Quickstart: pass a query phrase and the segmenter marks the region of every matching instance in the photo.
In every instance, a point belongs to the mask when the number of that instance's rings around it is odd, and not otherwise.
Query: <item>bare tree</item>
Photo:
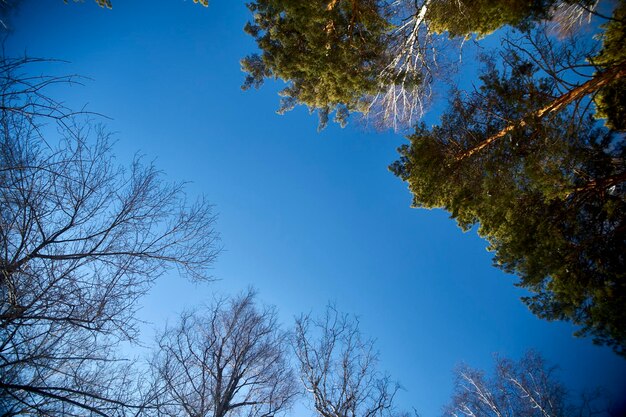
[[[163,416],[216,417],[236,416],[241,417],[272,417],[284,411],[290,407],[297,393],[295,381],[287,356],[288,335],[278,327],[276,309],[268,307],[256,307],[254,300],[255,294],[251,290],[235,298],[217,301],[204,312],[199,310],[183,313],[177,325],[166,329],[158,339],[158,350],[150,364],[162,393],[159,399],[158,414]]]
[[[319,319],[313,319],[309,316],[302,316],[296,322],[296,329],[294,341],[294,347],[300,366],[300,375],[303,386],[311,398],[317,413],[320,417],[384,417],[395,415],[394,398],[399,388],[398,384],[391,381],[390,377],[379,372],[376,368],[378,358],[373,349],[373,341],[363,340],[358,327],[358,321],[338,312],[333,306],[328,306],[324,316]]]
[[[569,416],[588,417],[596,415],[606,415],[607,408],[600,403],[601,396],[599,392],[582,396],[580,403],[572,404],[567,401],[567,390],[555,377],[556,368],[547,366],[544,360],[538,353],[530,351],[518,362],[503,358],[496,358],[495,373],[490,379],[481,371],[463,365],[457,369],[454,393],[451,403],[445,409],[445,416],[463,417],[564,417]]]
[[[207,271],[218,252],[217,235],[213,229],[215,218],[208,203],[202,200],[190,205],[186,203],[182,184],[166,184],[155,167],[136,158],[128,170],[118,167],[113,157],[109,133],[86,117],[73,114],[62,105],[45,95],[45,88],[58,82],[70,82],[71,78],[28,76],[23,66],[34,61],[30,59],[13,60],[3,59],[0,65],[0,413],[7,416],[22,414],[39,415],[117,415],[132,402],[128,386],[132,376],[128,363],[116,359],[113,348],[121,341],[134,341],[138,332],[134,316],[138,300],[158,277],[173,266],[197,281],[208,279]]]
[[[430,0],[415,1],[411,0],[393,0],[387,7],[387,13],[394,24],[394,28],[387,37],[387,47],[388,63],[378,76],[380,88],[378,94],[371,98],[367,116],[383,127],[392,128],[397,131],[412,127],[414,123],[422,117],[430,103],[433,92],[433,84],[435,77],[448,71],[447,66],[440,63],[441,59],[445,60],[443,37],[438,36],[429,30],[426,17]]]

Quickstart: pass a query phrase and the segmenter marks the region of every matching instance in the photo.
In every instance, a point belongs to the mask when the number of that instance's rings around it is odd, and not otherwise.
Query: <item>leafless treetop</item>
[[[309,316],[303,316],[297,320],[294,341],[296,355],[299,361],[301,381],[306,391],[311,397],[316,411],[320,417],[375,417],[392,416],[395,412],[393,401],[399,385],[376,369],[377,357],[371,340],[363,340],[358,327],[358,322],[330,306],[323,317],[315,320]]]
[[[100,414],[117,407],[106,394],[112,387],[106,364],[114,362],[110,347],[120,340],[132,340],[136,336],[135,303],[159,276],[172,267],[195,279],[209,280],[207,272],[219,250],[211,205],[203,200],[187,204],[182,184],[169,184],[152,164],[136,158],[128,169],[121,168],[113,157],[110,135],[86,115],[72,113],[57,101],[46,96],[46,88],[53,84],[71,82],[71,77],[28,76],[25,65],[38,61],[26,58],[19,60],[3,59],[0,64],[0,408],[8,414],[61,412],[68,415],[83,413],[87,410]]]
[[[218,301],[207,309],[184,313],[176,325],[165,330],[158,340],[158,350],[152,362],[155,377],[162,388],[162,394],[158,408],[159,415],[171,416],[238,417],[272,417],[285,411],[290,407],[296,395],[295,380],[287,359],[287,334],[278,327],[275,308],[255,306],[254,292],[249,291],[236,298]]]

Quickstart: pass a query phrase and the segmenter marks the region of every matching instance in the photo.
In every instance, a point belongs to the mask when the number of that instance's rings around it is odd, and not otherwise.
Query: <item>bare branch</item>
[[[236,298],[217,301],[204,311],[185,312],[177,325],[166,329],[158,339],[158,350],[150,364],[163,394],[158,405],[158,414],[166,416],[185,416],[211,415],[215,417],[239,416],[246,417],[267,417],[282,413],[290,407],[296,395],[293,374],[287,362],[287,334],[278,328],[275,308],[259,307],[254,304],[254,291],[249,291]]]
[[[183,185],[165,183],[158,169],[137,157],[127,170],[115,164],[110,135],[86,114],[72,112],[59,102],[45,95],[50,85],[73,83],[75,77],[28,76],[28,66],[42,61],[33,58],[14,59],[2,58],[0,62],[0,408],[10,415],[19,413],[81,415],[88,411],[103,415],[121,415],[132,405],[140,406],[128,390],[120,388],[134,372],[116,357],[112,348],[122,340],[134,340],[137,334],[135,315],[137,301],[167,269],[176,268],[194,279],[207,280],[209,267],[219,251],[211,205],[201,199],[192,205],[186,202]]]
[[[464,417],[557,417],[568,416],[591,417],[598,410],[597,400],[601,399],[597,394],[593,396],[583,396],[581,402],[577,404],[566,403],[567,393],[564,387],[555,377],[555,367],[547,367],[542,357],[531,350],[518,362],[503,358],[496,358],[495,372],[492,377],[487,378],[482,371],[465,366],[461,366],[457,369],[454,393],[451,403],[446,407],[444,415],[449,416]]]
[[[307,316],[302,316],[297,320],[294,341],[294,347],[300,366],[300,377],[305,390],[310,396],[319,417],[389,417],[395,415],[394,398],[399,388],[398,383],[393,383],[389,377],[376,370],[377,356],[374,351],[372,340],[362,340],[357,321],[329,306],[324,316],[317,320]]]

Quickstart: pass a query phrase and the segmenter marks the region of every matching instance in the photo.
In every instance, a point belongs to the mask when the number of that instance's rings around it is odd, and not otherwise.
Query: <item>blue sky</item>
[[[451,395],[453,367],[461,362],[490,369],[494,352],[517,358],[528,348],[538,349],[550,362],[560,366],[562,379],[574,390],[604,384],[617,398],[626,391],[626,362],[606,348],[593,346],[589,340],[573,338],[571,325],[537,320],[518,299],[524,293],[513,285],[516,278],[493,268],[485,244],[474,232],[462,233],[444,212],[410,209],[411,197],[405,185],[386,170],[404,139],[400,134],[373,132],[353,122],[344,129],[332,125],[318,134],[317,117],[300,108],[283,116],[277,116],[279,83],[268,83],[258,91],[242,92],[239,60],[256,47],[242,29],[249,16],[243,2],[214,0],[207,9],[189,1],[114,0],[114,10],[100,9],[92,0],[64,5],[63,0],[25,0],[13,21],[15,31],[6,42],[5,52],[69,61],[37,67],[42,73],[79,74],[86,77],[82,86],[63,87],[53,93],[73,108],[85,108],[111,117],[105,122],[118,141],[115,150],[120,163],[129,162],[138,150],[156,163],[172,181],[187,180],[190,199],[203,193],[215,206],[224,250],[212,270],[217,281],[208,285],[191,285],[173,275],[164,277],[142,302],[141,318],[159,327],[182,309],[211,299],[215,292],[234,293],[254,285],[262,301],[277,306],[286,327],[302,312],[321,311],[328,301],[335,301],[340,309],[359,316],[363,333],[377,340],[382,367],[403,385],[399,406],[409,409],[414,406],[424,417],[437,416]],[[146,326],[145,341],[151,341],[151,326]],[[436,123],[436,114],[431,114],[426,122]]]

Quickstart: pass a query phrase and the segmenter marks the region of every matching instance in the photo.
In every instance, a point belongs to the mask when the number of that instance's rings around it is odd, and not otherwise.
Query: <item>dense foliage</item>
[[[280,78],[289,84],[280,94],[283,98],[279,112],[291,110],[296,104],[304,104],[312,111],[318,111],[321,127],[325,126],[330,113],[335,112],[335,119],[342,125],[350,111],[364,111],[364,97],[375,93],[377,88],[377,75],[385,65],[384,54],[385,46],[384,35],[388,25],[377,0],[345,0],[296,2],[288,0],[258,0],[247,5],[254,15],[254,22],[247,24],[245,30],[256,39],[262,55],[254,54],[242,59],[242,68],[247,74],[243,89],[260,86],[266,78]]]
[[[602,68],[608,68],[619,65],[626,66],[626,21],[626,2],[621,2],[616,9],[613,15],[613,19],[604,25],[605,31],[602,35],[603,47],[599,54],[592,59],[592,62]],[[606,126],[612,129],[623,131],[626,130],[626,80],[621,79],[601,89],[595,97],[596,111],[596,116],[605,120]]]
[[[514,0],[434,0],[429,4],[427,16],[430,28],[434,31],[440,33],[447,32],[450,37],[465,36],[475,33],[482,36],[487,35],[505,25],[521,27],[530,25],[532,23],[548,17],[550,9],[558,0],[542,0],[536,1]]]
[[[280,112],[302,103],[319,112],[322,128],[333,110],[341,124],[351,111],[366,111],[369,98],[383,86],[380,76],[392,61],[390,44],[397,46],[399,41],[389,35],[398,27],[411,28],[400,41],[402,54],[407,51],[425,45],[419,27],[427,27],[430,33],[447,33],[449,37],[485,36],[502,27],[511,25],[526,36],[527,45],[511,43],[501,51],[502,64],[489,63],[481,77],[482,87],[473,93],[457,92],[439,127],[418,126],[409,146],[400,149],[401,158],[391,169],[410,184],[415,206],[446,208],[465,230],[479,224],[479,233],[488,240],[498,266],[520,277],[520,285],[532,291],[525,301],[536,315],[552,320],[570,320],[580,326],[579,335],[592,335],[597,342],[612,345],[618,353],[625,353],[626,333],[624,258],[625,249],[624,140],[616,131],[626,128],[624,94],[626,67],[624,24],[625,4],[620,2],[606,23],[597,49],[593,52],[593,40],[559,39],[535,28],[560,13],[560,23],[571,28],[585,16],[594,13],[588,0],[488,1],[427,0],[408,8],[402,1],[387,5],[373,1],[342,0],[307,2],[280,0],[260,0],[249,5],[255,20],[245,28],[256,39],[262,54],[247,57],[241,62],[248,76],[244,87],[258,86],[267,78],[279,78],[287,82]],[[600,128],[593,116],[605,119],[607,128]]]
[[[482,84],[479,90],[466,96],[459,91],[438,126],[430,128],[420,125],[409,139],[411,143],[400,148],[401,159],[392,165],[393,172],[409,183],[415,207],[446,209],[465,231],[478,224],[478,233],[488,240],[497,266],[520,277],[519,285],[529,290],[532,295],[523,299],[534,313],[549,320],[568,320],[581,326],[579,335],[592,335],[596,342],[612,345],[618,353],[626,354],[626,258],[626,191],[621,185],[626,178],[625,149],[623,137],[598,127],[590,114],[578,114],[574,105],[548,117],[538,117],[536,111],[546,106],[556,95],[553,79],[536,77],[537,67],[518,58],[507,60],[505,73],[488,64],[481,78]],[[467,151],[506,128],[511,120],[521,120],[525,122],[514,126],[498,140],[469,157]]]
[[[430,29],[437,33],[446,33],[451,37],[464,37],[475,34],[481,37],[488,35],[504,26],[510,26],[523,30],[527,30],[540,21],[552,19],[559,7],[578,6],[579,10],[587,10],[594,7],[594,1],[586,0],[537,0],[533,1],[519,0],[430,0],[428,4],[427,18]],[[574,13],[570,18],[580,18],[579,14]]]

